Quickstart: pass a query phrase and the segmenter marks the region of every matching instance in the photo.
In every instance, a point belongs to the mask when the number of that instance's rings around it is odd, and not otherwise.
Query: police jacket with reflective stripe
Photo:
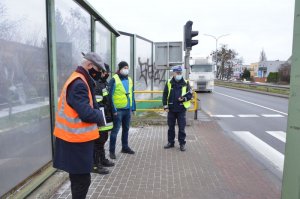
[[[168,85],[168,81],[165,85],[164,91],[163,94],[163,106],[168,105],[169,109],[174,112],[179,112],[186,111],[186,109],[184,106],[183,102],[181,102],[177,99],[183,95],[182,90],[183,87],[187,87],[186,88],[187,93],[184,95],[185,97],[186,102],[192,99],[192,94],[189,92],[191,89],[190,85],[182,78],[181,80],[177,82],[173,77],[170,81],[171,86],[171,90],[169,93]]]
[[[105,114],[106,118],[106,122],[108,123],[112,122],[112,107],[110,99],[108,84],[109,83],[105,80],[100,80],[96,82],[95,95],[98,96],[98,95],[102,97],[102,101],[101,99],[98,103],[98,100],[97,102],[99,106],[100,107],[104,107]]]

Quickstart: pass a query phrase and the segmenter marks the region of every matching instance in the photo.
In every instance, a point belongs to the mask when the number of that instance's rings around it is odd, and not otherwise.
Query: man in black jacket
[[[169,80],[167,82],[164,89],[163,96],[163,101],[164,109],[168,114],[168,144],[163,147],[166,149],[173,148],[175,141],[174,142],[175,136],[175,129],[176,119],[179,127],[178,139],[180,146],[181,152],[186,150],[185,146],[186,142],[185,139],[186,135],[185,131],[186,121],[186,111],[190,105],[190,101],[192,97],[192,92],[188,81],[184,80],[182,74],[182,70],[181,66],[174,66],[171,70],[173,73],[173,77]]]
[[[94,172],[101,174],[108,174],[109,172],[110,171],[103,167],[110,167],[114,166],[114,163],[106,158],[104,146],[108,138],[109,130],[110,132],[113,127],[113,122],[112,107],[110,99],[108,84],[107,80],[109,76],[110,69],[108,65],[104,63],[106,71],[102,71],[101,75],[97,78],[97,74],[91,74],[91,75],[94,79],[98,79],[96,81],[95,95],[98,106],[104,110],[106,121],[106,125],[104,126],[99,127],[99,132],[100,136],[99,138],[95,140],[94,155],[94,169],[93,167]]]

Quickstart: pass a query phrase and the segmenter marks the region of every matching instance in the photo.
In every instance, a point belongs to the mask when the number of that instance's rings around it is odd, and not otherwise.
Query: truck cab
[[[204,91],[213,92],[214,86],[214,75],[215,77],[214,69],[214,65],[208,62],[197,62],[197,60],[192,64],[190,66],[190,70],[189,79],[191,83],[191,87],[196,91]]]

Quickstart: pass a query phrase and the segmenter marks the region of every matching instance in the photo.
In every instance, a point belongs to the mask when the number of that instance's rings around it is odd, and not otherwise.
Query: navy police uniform
[[[185,151],[185,146],[186,140],[185,142],[186,135],[185,131],[186,121],[186,110],[190,105],[190,101],[192,97],[192,93],[191,88],[188,81],[184,80],[182,76],[182,70],[181,66],[174,66],[172,69],[175,75],[166,83],[163,94],[163,101],[164,109],[168,111],[168,128],[169,126],[168,133],[168,143],[164,148],[169,148],[174,147],[175,129],[176,119],[178,124],[179,130],[178,135],[178,139],[180,146],[181,151]]]

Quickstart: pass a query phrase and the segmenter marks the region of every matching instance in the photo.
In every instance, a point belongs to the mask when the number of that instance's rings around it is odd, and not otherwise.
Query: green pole
[[[287,135],[287,139],[285,149],[285,159],[283,176],[282,195],[282,199],[300,199],[300,118],[300,55],[300,0],[295,0],[295,11],[294,26],[293,49],[292,60],[291,75],[290,92],[289,103],[288,118]]]
[[[54,139],[52,133],[54,129],[55,121],[55,112],[57,109],[58,93],[58,88],[57,81],[58,83],[57,72],[56,51],[56,40],[55,33],[56,35],[55,18],[55,8],[54,1],[52,0],[46,0],[47,25],[48,50],[48,61],[49,78],[50,102],[51,124],[51,137],[53,146],[52,149],[52,155],[54,155]]]
[[[91,51],[94,52],[96,51],[95,47],[96,37],[96,30],[95,26],[97,25],[95,25],[96,21],[95,23],[95,19],[92,15],[91,17]]]
[[[117,41],[116,37],[114,33],[111,33],[111,73],[113,74],[111,74],[112,76],[116,69],[116,60],[117,54],[116,56],[117,49],[116,51],[117,45]]]

